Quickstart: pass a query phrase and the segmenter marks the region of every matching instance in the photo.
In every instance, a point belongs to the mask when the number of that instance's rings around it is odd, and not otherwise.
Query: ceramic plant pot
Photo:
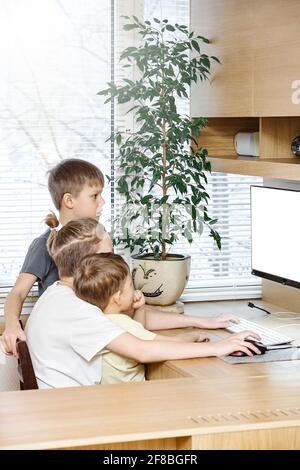
[[[132,256],[132,276],[135,288],[142,291],[145,297],[147,304],[164,306],[173,304],[181,295],[186,285],[189,278],[190,268],[190,256],[180,255],[174,254],[168,255],[166,260],[155,260],[153,255],[147,254],[145,255],[138,255]]]

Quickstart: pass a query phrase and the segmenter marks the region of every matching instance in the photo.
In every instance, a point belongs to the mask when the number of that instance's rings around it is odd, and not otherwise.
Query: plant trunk
[[[163,166],[162,181],[162,186],[163,196],[167,195],[166,171],[167,157],[166,131],[166,124],[165,120],[163,120],[162,127],[162,135],[163,139],[162,146],[162,162]],[[167,220],[168,214],[166,213],[166,209],[167,208],[163,207],[162,224],[162,249],[161,260],[165,260],[167,256],[166,249],[166,242],[164,241],[165,233],[167,229]]]

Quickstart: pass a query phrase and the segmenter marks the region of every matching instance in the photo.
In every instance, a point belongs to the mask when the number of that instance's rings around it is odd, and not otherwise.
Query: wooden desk
[[[299,361],[240,365],[230,365],[217,358],[170,361],[160,365],[151,366],[153,378],[171,377],[175,380],[155,380],[150,382],[21,392],[2,392],[0,398],[0,449],[52,449],[59,448],[102,449],[277,449],[300,449],[300,372]],[[232,310],[232,302],[193,306],[200,314],[217,313]],[[241,305],[243,310],[245,303],[234,302],[236,314]],[[216,335],[225,335],[224,331],[217,331]]]
[[[0,449],[46,449],[69,448],[92,449],[300,449],[300,405],[299,400],[300,370],[296,368],[293,374],[277,375],[273,377],[251,377],[226,381],[219,379],[206,380],[191,378],[129,384],[111,385],[19,392],[2,392],[0,402]]]
[[[229,364],[218,358],[201,358],[199,359],[179,360],[153,364],[147,366],[147,376],[148,380],[152,380],[169,378],[192,377],[204,378],[209,381],[212,378],[228,378],[229,376],[233,378],[245,378],[250,376],[254,377],[279,375],[289,371],[293,373],[296,367],[300,368],[300,361],[292,361],[253,363],[235,365]],[[247,301],[222,301],[218,302],[204,302],[185,305],[185,313],[193,315],[204,316],[214,315],[224,313],[230,313],[257,323],[263,326],[271,328],[275,328],[281,327],[278,331],[296,338],[295,344],[300,345],[300,321],[291,319],[284,321],[278,319],[274,316],[266,314],[256,309],[250,309],[247,305]],[[231,334],[225,330],[202,330],[213,340],[219,340]],[[255,301],[256,304],[273,312],[279,312],[285,309],[274,305],[260,301]]]

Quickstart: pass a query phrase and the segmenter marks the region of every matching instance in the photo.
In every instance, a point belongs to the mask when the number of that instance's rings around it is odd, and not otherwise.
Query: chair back
[[[2,340],[0,335],[0,392],[7,391],[16,391],[20,389],[20,384],[19,379],[17,359],[13,355],[6,355],[4,345],[2,345]]]
[[[17,350],[19,357],[19,365],[21,372],[22,377],[20,381],[20,386],[21,390],[27,390],[38,389],[37,381],[35,375],[28,347],[26,341],[17,341]]]

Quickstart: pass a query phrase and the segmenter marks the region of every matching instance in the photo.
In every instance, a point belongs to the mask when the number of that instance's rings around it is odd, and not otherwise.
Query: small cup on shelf
[[[259,132],[238,132],[234,137],[234,143],[235,149],[237,154],[242,156],[259,157]]]

